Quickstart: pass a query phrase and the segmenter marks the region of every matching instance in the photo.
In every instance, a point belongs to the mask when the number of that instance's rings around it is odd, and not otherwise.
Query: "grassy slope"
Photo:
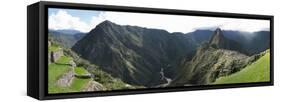
[[[86,70],[82,67],[78,67],[74,68],[74,70],[77,76],[78,75],[82,75],[89,74],[87,70]]]
[[[53,45],[47,48],[49,49],[47,50],[52,51],[57,51],[60,47],[57,46],[57,45]]]
[[[268,50],[267,53],[262,57],[258,60],[250,65],[249,65],[245,68],[239,72],[236,73],[229,76],[223,77],[217,79],[214,84],[219,84],[236,83],[240,83],[257,82],[263,82],[270,81],[270,54]]]

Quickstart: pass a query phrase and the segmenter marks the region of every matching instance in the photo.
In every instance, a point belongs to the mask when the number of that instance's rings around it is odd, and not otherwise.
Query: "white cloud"
[[[88,32],[88,31],[90,28],[89,24],[85,23],[86,22],[81,21],[79,17],[74,17],[70,15],[65,11],[63,10],[59,10],[57,13],[53,14],[50,15],[48,19],[49,19],[49,28],[52,29],[56,30],[63,29],[72,29],[77,30],[83,32]]]
[[[90,23],[91,29],[87,30],[89,31],[94,28],[97,27],[95,26],[106,20],[106,18],[104,14],[106,13],[102,12],[97,16],[93,16]]]
[[[170,32],[184,32],[182,33],[190,32],[196,29],[203,28],[208,28],[219,27],[225,30],[239,30],[243,31],[252,32],[262,30],[269,28],[269,21],[265,20],[242,19],[227,18],[209,17],[190,16],[174,15],[153,14],[129,13],[131,14],[119,12],[106,12],[105,14],[105,18],[118,24],[125,25],[133,25],[145,27],[152,28],[164,29]]]
[[[51,14],[49,18],[49,27],[52,29],[73,29],[78,30],[82,32],[87,32],[94,28],[97,25],[105,20],[108,20],[121,25],[132,25],[150,28],[164,29],[170,32],[181,32],[186,33],[194,30],[200,28],[205,28],[220,27],[225,30],[236,30],[252,32],[262,30],[269,28],[269,21],[265,20],[261,20],[239,19],[229,18],[207,17],[191,16],[173,15],[153,14],[141,13],[137,13],[115,12],[110,12],[108,11],[99,13],[99,16],[93,16],[91,22],[85,22],[81,21],[79,17],[74,17],[70,15],[65,11],[60,10],[55,14]]]

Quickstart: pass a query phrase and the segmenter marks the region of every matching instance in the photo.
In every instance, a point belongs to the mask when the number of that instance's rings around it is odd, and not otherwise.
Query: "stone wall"
[[[57,82],[58,85],[64,87],[70,86],[72,83],[72,79],[74,78],[75,74],[74,69],[76,66],[75,61],[74,63],[72,59],[70,62],[69,62],[71,66],[68,68],[72,69],[68,72],[62,75],[61,77]]]
[[[63,51],[60,47],[59,49],[55,51],[51,51],[50,56],[50,61],[52,62],[56,62],[62,55],[63,57]]]
[[[73,78],[74,74],[74,72],[75,71],[71,70],[70,71],[64,74],[63,75],[57,82],[58,85],[64,87],[70,86],[72,82],[72,80],[74,77]]]

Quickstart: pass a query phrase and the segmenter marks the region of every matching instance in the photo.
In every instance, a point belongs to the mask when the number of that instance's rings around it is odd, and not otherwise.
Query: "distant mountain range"
[[[137,85],[141,85],[149,87],[153,87],[166,84],[168,81],[170,85],[186,85],[207,84],[213,81],[219,76],[227,75],[236,72],[254,60],[253,56],[262,52],[269,48],[270,36],[268,31],[262,31],[250,33],[239,31],[232,31],[217,29],[216,31],[206,30],[198,30],[188,33],[170,33],[164,30],[144,28],[135,26],[122,26],[109,21],[104,21],[98,25],[87,34],[79,33],[73,34],[75,33],[68,34],[64,31],[49,31],[50,37],[64,46],[71,49],[81,57],[101,67],[105,71],[111,74],[112,76],[120,78],[127,83]],[[224,59],[232,59],[226,61]]]
[[[56,42],[60,44],[62,44],[60,45],[66,48],[71,48],[75,43],[86,35],[86,34],[79,31],[73,30],[49,30],[49,38],[53,39]]]
[[[62,30],[51,30],[49,31],[53,31],[65,34],[72,35],[83,33],[77,30],[68,29],[64,29]]]

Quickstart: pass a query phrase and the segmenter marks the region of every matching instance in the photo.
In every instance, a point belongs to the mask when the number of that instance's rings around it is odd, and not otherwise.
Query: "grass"
[[[60,49],[60,47],[56,45],[52,45],[48,47],[48,51],[51,52],[52,51],[56,51]]]
[[[60,56],[62,57],[55,62],[58,64],[69,64],[69,62],[73,59],[71,57],[67,56]]]
[[[65,73],[69,72],[71,69],[72,68],[68,68],[71,66],[66,65],[51,63],[53,64],[49,64],[48,69],[48,80],[49,86],[53,84],[56,84],[56,81]]]
[[[229,76],[223,77],[217,79],[214,84],[224,84],[237,83],[241,83],[258,82],[266,82],[270,81],[270,54],[268,49],[267,53],[255,62],[247,66],[247,67],[240,71]]]
[[[93,80],[91,78],[87,79],[81,79],[74,77],[73,81],[72,82],[71,86],[67,87],[61,87],[55,84],[54,84],[50,86],[49,85],[48,92],[53,94],[56,93],[62,93],[77,92],[81,92],[86,86],[89,82],[89,81]]]
[[[82,67],[76,67],[75,69],[74,67],[75,74],[78,75],[82,75],[89,74],[87,70],[86,70]]]
[[[69,65],[68,66],[68,62],[72,59],[71,58],[66,56],[62,56],[56,63],[52,63],[48,65],[48,83],[51,84],[55,84],[55,83],[63,74],[68,72],[72,70],[71,69]]]
[[[85,86],[89,83],[88,82],[92,80],[92,78],[86,79],[80,79],[75,77],[73,80],[73,83],[69,88],[78,92],[79,92],[85,87],[87,87]]]

